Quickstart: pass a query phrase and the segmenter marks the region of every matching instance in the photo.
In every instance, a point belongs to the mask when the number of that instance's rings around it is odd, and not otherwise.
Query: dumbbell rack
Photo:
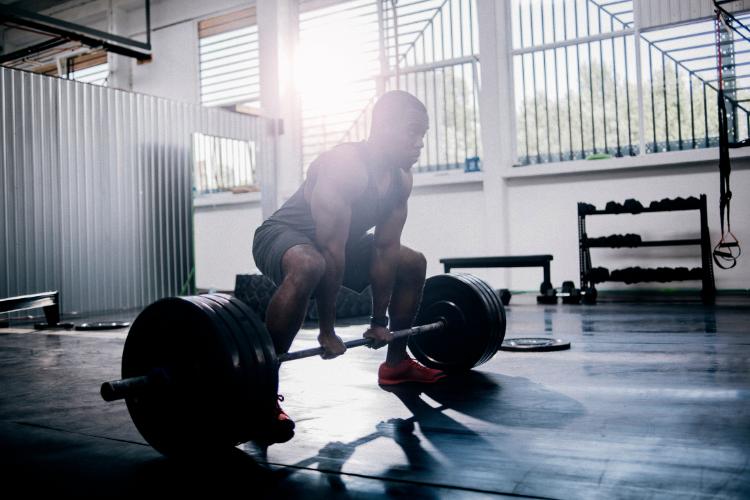
[[[690,245],[700,245],[701,251],[701,275],[702,287],[701,296],[704,303],[710,304],[715,302],[716,291],[711,256],[710,238],[707,220],[707,210],[706,195],[701,193],[700,198],[693,203],[683,203],[678,206],[666,208],[656,208],[644,207],[633,210],[615,209],[591,210],[591,206],[584,203],[578,203],[579,260],[580,268],[580,286],[582,290],[589,288],[594,289],[596,284],[605,280],[592,281],[589,276],[589,272],[592,268],[590,250],[592,248],[646,247]],[[586,215],[636,214],[656,212],[681,211],[698,210],[700,214],[700,238],[633,242],[615,245],[598,242],[591,242],[586,231]],[[649,276],[646,271],[638,282],[651,281],[660,281],[654,276]],[[687,276],[675,279],[687,280],[694,279],[694,277]],[[617,281],[611,279],[605,281]]]

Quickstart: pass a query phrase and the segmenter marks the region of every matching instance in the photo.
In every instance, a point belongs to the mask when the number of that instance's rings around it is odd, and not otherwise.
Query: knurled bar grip
[[[445,322],[441,320],[436,322],[413,327],[408,329],[400,330],[391,332],[394,340],[401,338],[441,329],[445,326]],[[316,347],[283,354],[278,357],[279,363],[283,362],[305,358],[312,357],[323,354],[326,351],[321,347]],[[369,346],[374,342],[373,339],[365,338],[345,342],[344,345],[348,348],[359,347],[365,345]]]

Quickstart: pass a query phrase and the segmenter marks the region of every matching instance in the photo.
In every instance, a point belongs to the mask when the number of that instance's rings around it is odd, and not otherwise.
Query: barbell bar
[[[278,389],[278,363],[320,355],[324,351],[320,346],[277,356],[269,334],[256,314],[239,299],[223,294],[162,298],[145,308],[134,321],[125,343],[122,360],[122,379],[101,384],[101,395],[106,400],[125,399],[133,422],[149,444],[167,456],[201,448],[223,448],[254,439],[262,441],[272,422]],[[426,280],[420,310],[415,321],[422,326],[391,332],[394,338],[408,337],[408,346],[414,357],[427,366],[453,372],[469,370],[489,360],[503,341],[505,330],[504,309],[494,290],[486,283],[471,275],[458,273],[434,276]],[[345,342],[348,348],[371,344],[374,340],[365,338]]]
[[[104,400],[109,402],[126,398],[154,388],[158,386],[165,387],[169,384],[170,377],[167,371],[163,369],[155,369],[151,374],[127,378],[103,383],[100,390],[101,395]],[[446,321],[441,320],[425,325],[416,326],[408,329],[399,330],[390,332],[392,337],[391,341],[414,335],[438,331],[445,327]],[[317,356],[324,354],[325,350],[321,347],[316,347],[283,354],[277,357],[279,363]],[[375,342],[370,337],[343,342],[347,349],[364,346],[371,346]]]
[[[407,329],[399,330],[391,332],[392,337],[391,341],[406,337],[440,330],[446,326],[446,320],[440,320],[433,323],[417,326]],[[278,357],[279,362],[283,362],[312,357],[324,354],[325,350],[321,347],[317,347],[283,354]],[[363,346],[369,346],[373,345],[373,340],[369,338],[364,338],[343,342],[347,349]]]

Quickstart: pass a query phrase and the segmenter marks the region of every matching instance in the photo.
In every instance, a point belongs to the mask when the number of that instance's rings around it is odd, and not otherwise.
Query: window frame
[[[197,101],[201,106],[233,109],[238,106],[249,107],[260,107],[260,39],[256,5],[251,5],[240,9],[235,8],[230,11],[204,18],[196,21],[195,26],[197,36],[195,52],[197,61]],[[250,66],[240,71],[250,73],[240,78],[230,78],[212,83],[207,85],[219,85],[237,82],[239,86],[227,88],[223,91],[245,88],[249,80],[253,82],[249,87],[247,93],[228,96],[211,100],[205,100],[203,68],[204,60],[202,40],[254,27],[254,32],[239,34],[237,38],[249,37],[249,41],[243,41],[215,51],[220,52],[224,50],[256,46],[246,54],[244,50],[239,50],[237,54],[223,55],[214,59],[218,61],[228,57],[247,56],[251,62]],[[234,61],[228,65],[242,64],[249,61]],[[235,69],[228,72],[229,75],[238,71]],[[219,44],[225,40],[211,42]],[[213,75],[218,78],[224,75]]]
[[[646,93],[649,85],[643,70],[642,54],[649,49],[646,34],[679,26],[704,22],[713,18],[704,16],[691,19],[683,19],[667,24],[651,25],[641,30],[641,21],[638,17],[637,0],[633,0],[634,16],[629,28],[587,37],[570,38],[566,40],[529,47],[516,48],[515,21],[511,12],[512,8],[509,2],[500,18],[504,20],[504,26],[510,35],[508,67],[506,68],[512,103],[513,116],[512,125],[512,160],[507,168],[503,168],[502,177],[506,179],[570,174],[623,169],[681,166],[688,164],[698,166],[708,166],[716,161],[718,148],[714,146],[689,148],[667,151],[648,151],[645,122]],[[633,156],[613,157],[595,161],[583,159],[520,164],[518,135],[517,128],[521,122],[518,111],[519,99],[516,95],[515,81],[516,77],[515,57],[523,53],[540,52],[545,49],[585,45],[588,42],[600,39],[607,40],[624,36],[631,37],[635,46],[635,78],[638,92],[635,104],[637,108],[637,129],[632,144],[638,148],[637,154]],[[730,157],[740,159],[750,157],[750,148],[731,150]],[[745,15],[750,11],[741,11]]]

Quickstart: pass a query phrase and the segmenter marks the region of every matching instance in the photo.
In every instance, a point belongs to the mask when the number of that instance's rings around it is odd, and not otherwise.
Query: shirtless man
[[[256,230],[253,245],[253,255],[259,270],[279,285],[268,306],[266,314],[266,325],[278,354],[287,352],[303,323],[310,297],[314,296],[318,307],[319,325],[318,341],[325,350],[324,358],[329,359],[343,354],[347,348],[334,330],[336,297],[341,285],[360,292],[369,284],[372,288],[372,315],[369,328],[363,336],[373,339],[375,348],[388,344],[386,360],[379,367],[378,382],[383,385],[411,382],[431,383],[440,379],[444,373],[423,366],[406,355],[406,339],[393,340],[389,331],[411,327],[420,303],[426,270],[425,255],[400,244],[400,238],[407,215],[407,201],[414,183],[411,168],[419,158],[428,124],[427,108],[415,97],[404,91],[389,91],[378,100],[373,109],[370,136],[365,142],[341,144],[322,154],[311,163],[306,180],[289,200]],[[285,442],[293,436],[294,423],[277,404],[277,421],[271,439],[276,442]]]

